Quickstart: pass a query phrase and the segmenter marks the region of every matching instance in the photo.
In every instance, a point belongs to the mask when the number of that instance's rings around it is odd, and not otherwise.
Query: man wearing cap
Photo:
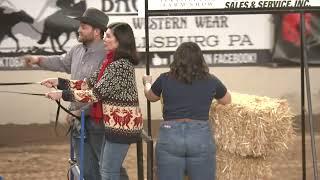
[[[27,66],[34,65],[34,64],[38,65],[44,69],[54,71],[65,72],[71,74],[71,79],[77,80],[81,80],[88,77],[98,69],[106,54],[103,41],[104,31],[106,31],[109,19],[107,15],[98,9],[92,8],[88,8],[81,17],[76,17],[80,22],[80,26],[78,30],[79,34],[78,40],[81,44],[76,45],[64,56],[53,56],[49,57],[41,56],[32,56],[28,55],[23,57]],[[103,121],[97,123],[87,115],[85,125],[86,135],[84,150],[84,180],[100,180],[100,168],[99,166],[100,154],[104,136],[104,128]],[[79,121],[73,119],[69,116],[66,117],[67,121],[72,127],[73,142],[75,149],[77,159],[80,160],[79,149],[80,140],[79,135],[80,125]],[[74,112],[79,112],[79,110],[85,106],[85,104],[79,103],[70,103],[70,110]],[[121,180],[129,179],[126,172],[122,167],[121,172]],[[87,107],[87,114],[90,112]]]

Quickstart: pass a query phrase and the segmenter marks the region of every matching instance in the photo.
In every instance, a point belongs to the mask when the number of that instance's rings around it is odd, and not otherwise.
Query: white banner
[[[0,41],[0,69],[17,69],[23,67],[23,63],[19,57],[25,54],[44,55],[55,55],[64,53],[77,43],[76,34],[78,30],[79,22],[69,17],[65,13],[73,13],[78,12],[79,17],[87,7],[94,7],[100,9],[109,16],[110,22],[126,22],[131,25],[135,35],[137,48],[142,54],[145,50],[145,19],[137,15],[138,7],[143,6],[143,0],[122,1],[116,0],[87,0],[84,8],[84,0],[75,0],[75,6],[71,1],[59,0],[33,0],[29,2],[22,0],[0,0],[0,13],[1,17],[8,17],[0,21],[0,29],[3,37]],[[200,46],[204,53],[205,59],[209,65],[224,64],[261,64],[266,61],[270,60],[270,50],[273,46],[273,30],[272,15],[264,14],[257,15],[209,15],[187,16],[155,16],[149,17],[149,39],[150,49],[152,56],[152,65],[157,66],[168,66],[173,57],[172,54],[181,43],[190,41],[195,42]],[[15,18],[19,20],[18,22],[12,22]],[[9,36],[10,31],[15,38]],[[206,2],[203,0],[197,0],[197,2]],[[71,3],[66,5],[65,2]]]
[[[163,10],[186,9],[220,9],[241,8],[288,8],[313,7],[320,6],[320,0],[148,0],[148,10]]]
[[[198,43],[203,50],[248,50],[271,49],[273,40],[273,25],[271,19],[271,15],[259,14],[261,15],[213,15],[191,16],[182,16],[150,17],[149,21],[150,51],[157,52],[162,52],[175,51],[180,44],[187,41],[192,41]],[[50,36],[43,44],[38,44],[43,34],[45,21],[53,21],[57,19],[50,18],[52,14],[56,14],[61,12],[54,2],[52,5],[50,0],[32,0],[32,4],[26,2],[22,0],[11,0],[12,6],[8,3],[2,3],[0,7],[17,11],[24,10],[30,17],[34,19],[33,23],[22,21],[11,27],[11,30],[19,42],[20,47],[17,51],[17,42],[9,36],[5,36],[0,43],[0,52],[7,53],[18,51],[21,54],[28,52],[40,52],[44,51],[53,53],[53,45],[59,53],[61,51],[54,39]],[[115,22],[128,22],[132,27],[135,34],[137,46],[140,52],[145,50],[145,24],[144,18],[137,15],[136,9],[143,0],[129,1],[127,5],[116,0],[91,0],[87,2],[87,7],[95,7],[102,10],[109,15],[110,23]],[[60,30],[59,40],[67,43],[62,47],[67,50],[77,43],[75,32],[79,29],[75,26],[71,32],[67,26],[65,31]],[[194,0],[194,2],[204,2],[207,0]],[[163,2],[163,0],[154,0],[154,3],[158,2]],[[65,38],[69,32],[70,39]],[[55,41],[51,45],[51,39]],[[187,0],[180,0],[179,1],[184,2]],[[216,1],[210,0],[211,3]],[[38,11],[33,8],[37,7]],[[57,21],[57,24],[62,22]],[[173,2],[176,0],[169,0]]]
[[[271,15],[259,14],[261,15],[214,15],[192,16],[155,17],[150,17],[149,22],[149,35],[150,51],[156,52],[165,51],[175,51],[178,46],[183,42],[192,41],[197,43],[204,50],[224,50],[267,49],[271,49],[273,42],[273,25],[271,22]],[[114,16],[110,18],[111,22],[124,20],[132,26],[135,34],[137,47],[141,51],[145,51],[145,25],[144,18],[138,17],[122,17]]]

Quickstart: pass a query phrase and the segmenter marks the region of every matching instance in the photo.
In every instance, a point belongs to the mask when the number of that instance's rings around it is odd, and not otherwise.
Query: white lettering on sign
[[[257,61],[257,54],[255,53],[227,53],[225,54],[214,54],[213,57],[213,63],[219,64],[224,63],[222,64],[226,64],[251,63],[256,63]]]
[[[17,68],[22,67],[24,66],[24,62],[22,61],[20,57],[0,57],[0,68]]]

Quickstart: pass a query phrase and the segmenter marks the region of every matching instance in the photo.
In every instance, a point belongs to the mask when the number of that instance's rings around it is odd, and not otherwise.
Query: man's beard
[[[78,41],[79,42],[80,42],[84,44],[84,45],[89,44],[95,40],[92,38],[87,38],[82,36],[82,37],[81,39],[79,34]]]

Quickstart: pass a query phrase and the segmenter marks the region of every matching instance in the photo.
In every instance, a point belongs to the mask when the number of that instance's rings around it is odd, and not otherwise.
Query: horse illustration
[[[16,43],[16,52],[18,52],[20,50],[19,41],[12,32],[12,30],[13,26],[14,26],[20,22],[23,22],[31,24],[34,22],[34,19],[24,11],[23,10],[16,12],[5,13],[6,8],[0,7],[0,44],[6,35],[7,36],[13,39]]]
[[[41,39],[37,42],[40,44],[44,44],[48,38],[49,36],[52,49],[55,52],[57,52],[56,47],[55,49],[54,40],[58,45],[59,49],[64,52],[63,46],[69,41],[71,33],[74,32],[78,37],[78,30],[80,23],[79,21],[74,19],[68,16],[81,16],[86,9],[86,2],[84,1],[80,1],[79,3],[75,4],[71,7],[62,9],[49,16],[45,19],[43,31],[41,37]],[[64,33],[66,34],[66,38],[64,42],[60,43],[59,37]]]

